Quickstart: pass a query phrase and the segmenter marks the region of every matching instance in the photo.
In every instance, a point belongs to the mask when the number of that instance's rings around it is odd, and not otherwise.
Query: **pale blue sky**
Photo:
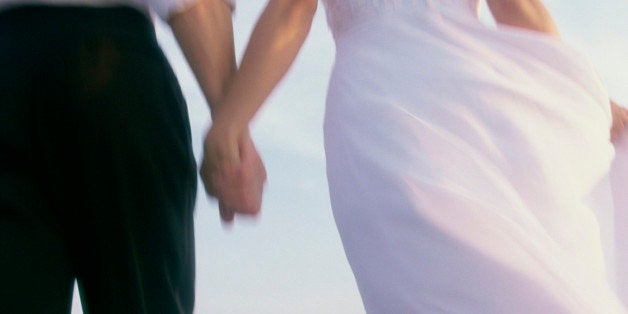
[[[223,228],[218,218],[216,202],[207,200],[200,184],[196,214],[197,280],[196,313],[349,313],[364,313],[352,274],[344,256],[329,204],[325,172],[322,130],[325,95],[334,53],[333,41],[327,29],[324,12],[320,5],[309,39],[289,74],[268,101],[254,123],[253,134],[266,165],[269,177],[261,218],[255,221],[237,221],[232,228]],[[589,56],[599,71],[611,94],[619,101],[628,104],[628,0],[546,0],[547,5],[555,16],[565,40]],[[209,122],[206,104],[191,73],[168,28],[161,23],[158,27],[158,37],[179,79],[189,106],[196,157],[200,159],[202,137]],[[237,52],[240,56],[256,19],[267,1],[240,0],[234,22]]]

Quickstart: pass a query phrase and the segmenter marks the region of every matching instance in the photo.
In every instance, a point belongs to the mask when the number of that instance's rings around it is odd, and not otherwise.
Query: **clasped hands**
[[[232,124],[215,121],[206,136],[204,143],[204,155],[200,172],[207,194],[216,198],[219,203],[220,216],[223,222],[232,222],[236,215],[256,216],[260,212],[263,190],[266,179],[265,167],[251,138],[248,127],[239,128]]]

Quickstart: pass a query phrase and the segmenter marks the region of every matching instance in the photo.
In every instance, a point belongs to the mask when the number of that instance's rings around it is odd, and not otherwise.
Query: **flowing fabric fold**
[[[628,197],[621,193],[622,182],[628,179],[628,140],[617,145],[617,159],[609,176],[614,151],[609,139],[611,116],[608,94],[592,65],[585,57],[558,39],[543,33],[511,27],[490,28],[483,24],[464,1],[390,1],[327,1],[330,23],[336,43],[336,60],[330,83],[325,118],[325,143],[331,202],[336,224],[368,313],[544,313],[595,314],[627,313],[614,288],[626,296],[628,289],[628,229]]]
[[[611,170],[611,187],[614,204],[614,244],[615,250],[614,254],[615,262],[615,274],[617,291],[624,304],[628,305],[628,191],[625,184],[628,183],[628,136],[625,136],[615,143],[616,155]]]

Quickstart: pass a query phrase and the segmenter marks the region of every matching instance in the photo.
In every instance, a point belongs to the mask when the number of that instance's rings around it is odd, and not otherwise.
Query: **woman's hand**
[[[618,104],[611,100],[611,109],[613,121],[611,129],[611,140],[614,141],[618,140],[622,136],[624,136],[625,130],[628,124],[628,110],[624,108],[619,106]]]
[[[527,29],[534,31],[546,33],[553,36],[560,37],[555,23],[551,15],[541,0],[487,0],[488,6],[496,22],[500,24]]]
[[[210,129],[206,136],[204,143],[204,155],[200,172],[207,193],[219,200],[220,215],[223,221],[231,222],[237,214],[256,216],[260,212],[263,190],[266,177],[265,168],[250,136],[248,128],[240,130],[229,124],[223,125],[216,122]]]

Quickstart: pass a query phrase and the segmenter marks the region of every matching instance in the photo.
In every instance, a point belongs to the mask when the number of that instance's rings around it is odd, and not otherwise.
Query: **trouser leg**
[[[8,64],[36,48],[25,69],[32,63],[41,63],[35,72],[15,69],[13,76],[24,76],[26,88],[14,87],[28,99],[23,114],[13,116],[27,136],[1,136],[13,141],[24,142],[35,173],[34,183],[43,195],[45,206],[36,216],[49,217],[59,231],[58,242],[53,236],[32,241],[58,248],[59,258],[48,253],[47,263],[63,264],[59,260],[66,260],[70,279],[67,295],[58,297],[68,303],[72,275],[78,279],[85,313],[191,313],[194,300],[194,252],[192,212],[195,198],[196,172],[191,147],[186,108],[177,81],[157,45],[149,20],[132,9],[31,8],[17,13],[31,21],[11,30],[31,30],[27,37],[34,42],[17,44],[23,52],[0,57]],[[16,44],[10,40],[12,31],[2,43]],[[19,253],[17,247],[11,247],[15,254]],[[5,75],[2,80],[14,80]],[[0,33],[3,24],[0,16]]]
[[[37,216],[31,215],[33,210],[38,210],[38,204],[33,204],[38,194],[34,191],[15,191],[19,189],[30,189],[22,185],[26,183],[17,177],[9,175],[4,168],[0,177],[0,313],[15,314],[43,313],[60,314],[69,313],[69,308],[73,284],[73,278],[63,237],[48,222]],[[21,197],[20,192],[28,192],[26,199],[15,199]]]

